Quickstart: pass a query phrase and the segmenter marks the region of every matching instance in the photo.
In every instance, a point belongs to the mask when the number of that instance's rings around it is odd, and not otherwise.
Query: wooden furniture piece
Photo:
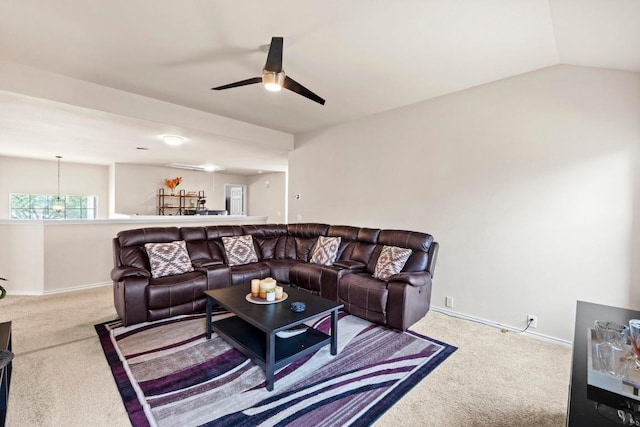
[[[5,423],[11,376],[12,366],[12,362],[10,362],[0,370],[0,427],[4,427]],[[0,350],[12,350],[11,329],[11,322],[0,323]]]
[[[640,401],[635,400],[589,385],[587,381],[587,330],[594,327],[594,321],[599,320],[615,321],[627,325],[630,319],[640,319],[640,311],[619,308],[586,302],[578,301],[576,311],[575,332],[573,344],[573,355],[572,368],[567,415],[567,426],[574,427],[597,427],[618,426],[622,424],[618,419],[625,417],[640,421]]]
[[[337,312],[343,305],[315,295],[289,287],[284,288],[288,296],[288,300],[271,304],[255,304],[246,300],[246,296],[250,291],[250,284],[205,291],[207,302],[207,339],[211,339],[212,329],[230,344],[251,359],[266,371],[266,389],[272,391],[274,387],[274,371],[329,344],[331,355],[337,355]],[[331,333],[326,334],[312,328],[301,334],[287,338],[280,338],[275,334],[285,331],[316,317],[322,316],[331,314]],[[213,304],[218,304],[237,315],[214,322],[211,321]],[[293,312],[290,308],[293,301],[303,301],[307,309],[303,312]]]
[[[160,188],[158,191],[157,200],[157,215],[184,215],[195,212],[199,207],[201,201],[206,199],[203,191],[193,192],[186,192],[184,189],[179,191],[174,194],[168,194],[164,188]]]

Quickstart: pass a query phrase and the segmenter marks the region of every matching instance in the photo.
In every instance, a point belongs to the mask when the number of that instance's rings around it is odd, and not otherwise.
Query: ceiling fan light
[[[165,143],[169,145],[175,146],[179,146],[180,145],[184,142],[184,138],[179,136],[171,135],[166,135],[162,136],[162,138]]]
[[[280,86],[275,83],[266,83],[265,85],[264,83],[265,89],[266,89],[273,92],[281,91],[281,86]]]
[[[280,91],[284,85],[285,76],[284,72],[278,73],[264,70],[262,75],[262,79],[265,89],[272,91]]]

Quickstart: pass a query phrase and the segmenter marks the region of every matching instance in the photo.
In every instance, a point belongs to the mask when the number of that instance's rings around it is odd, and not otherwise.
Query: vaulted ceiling
[[[278,2],[193,0],[172,1],[142,0],[0,0],[0,60],[229,118],[292,134],[321,128],[557,64],[570,64],[640,72],[640,0],[406,0],[402,1],[340,0],[282,0]],[[0,82],[0,154],[42,157],[52,156],[69,143],[77,160],[104,164],[116,161],[163,164],[172,154],[159,149],[145,158],[132,150],[129,157],[104,150],[104,141],[117,139],[130,146],[149,145],[149,135],[164,132],[176,123],[138,122],[126,112],[106,112],[43,99],[3,86]],[[179,160],[197,162],[211,148],[215,163],[249,174],[254,169],[284,170],[287,148],[249,145],[244,150],[235,143],[178,125],[174,133],[192,133],[188,138],[206,140],[208,145]],[[284,70],[292,77],[327,100],[323,107],[289,91],[267,93],[260,84],[213,92],[212,87],[260,75],[271,36],[284,36]],[[48,137],[52,120],[59,125],[68,119],[69,127],[52,142]],[[22,113],[37,110],[42,124]],[[236,150],[227,161],[224,157],[234,143]]]

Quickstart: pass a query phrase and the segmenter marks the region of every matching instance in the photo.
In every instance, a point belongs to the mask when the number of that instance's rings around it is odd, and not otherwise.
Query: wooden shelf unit
[[[204,191],[192,192],[187,193],[184,189],[178,191],[174,194],[168,194],[164,188],[160,188],[158,191],[157,200],[157,215],[186,215],[189,210],[195,211],[198,206],[198,202],[205,199]],[[191,200],[196,200],[195,206],[191,206]]]

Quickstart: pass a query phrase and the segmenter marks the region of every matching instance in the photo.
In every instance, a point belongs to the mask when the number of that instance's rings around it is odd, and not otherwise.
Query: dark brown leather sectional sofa
[[[113,241],[115,266],[110,274],[114,283],[115,307],[124,324],[128,325],[202,311],[205,307],[204,290],[246,284],[253,278],[272,277],[282,284],[298,287],[344,304],[344,309],[349,313],[392,328],[404,331],[426,314],[430,307],[431,289],[438,245],[430,234],[397,230],[387,230],[318,224],[267,224],[194,227],[145,228],[119,232]],[[144,247],[145,243],[159,243],[185,240],[194,271],[155,279],[151,277],[149,259]],[[384,245],[411,249],[411,253],[401,272],[384,281],[373,277],[373,272]],[[229,267],[221,237],[252,235],[258,262]],[[336,260],[331,266],[310,263],[311,252],[319,236],[341,237],[341,241]]]

